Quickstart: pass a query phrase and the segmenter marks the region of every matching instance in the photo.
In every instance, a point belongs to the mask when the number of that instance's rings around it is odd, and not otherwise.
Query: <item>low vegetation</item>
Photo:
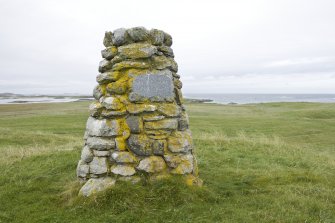
[[[180,179],[135,185],[121,183],[112,190],[90,199],[76,197],[80,185],[76,182],[75,170],[83,142],[82,138],[88,113],[88,101],[75,103],[0,105],[0,222],[164,222],[335,222],[335,104],[307,103],[273,103],[244,105],[187,104],[194,139],[201,177],[204,182],[203,188],[192,188],[180,183]]]

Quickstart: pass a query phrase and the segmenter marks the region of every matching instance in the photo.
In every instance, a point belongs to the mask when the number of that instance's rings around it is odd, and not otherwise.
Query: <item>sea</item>
[[[335,94],[206,94],[202,93],[192,94],[188,94],[184,94],[184,98],[197,99],[208,99],[212,101],[206,103],[234,104],[266,103],[273,102],[314,102],[331,103],[335,103]],[[93,98],[88,96],[82,97],[59,97],[47,96],[39,97],[35,96],[33,97],[25,96],[23,97],[16,97],[12,98],[4,97],[0,97],[0,104],[16,104],[39,103],[48,103],[67,102],[84,101],[89,100],[93,100]]]
[[[281,102],[314,102],[331,103],[335,103],[335,94],[184,94],[184,98],[201,99],[209,99],[213,101],[210,103],[231,104],[243,104],[258,103]]]
[[[93,100],[93,97],[82,97],[84,98],[76,97],[61,97],[55,96],[57,97],[49,96],[40,96],[42,97],[34,96],[32,97],[26,96],[22,97],[0,97],[0,104],[23,104],[42,103],[54,103],[73,102],[80,101]]]

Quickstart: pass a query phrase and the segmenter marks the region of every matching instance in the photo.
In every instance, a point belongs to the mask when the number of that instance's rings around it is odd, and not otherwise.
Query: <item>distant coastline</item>
[[[93,100],[93,96],[81,95],[77,95],[73,94],[73,95],[69,94],[57,95],[44,95],[40,94],[28,95],[19,94],[11,93],[0,93],[0,104],[20,104],[41,103],[56,103],[67,102],[88,101]]]
[[[186,103],[208,103],[231,104],[247,104],[258,103],[281,102],[314,102],[331,103],[335,103],[335,94],[204,94],[198,93],[200,94],[185,94],[184,97]],[[92,96],[86,95],[73,94],[51,95],[37,94],[31,95],[27,95],[11,93],[0,93],[0,104],[17,104],[40,103],[52,103],[71,102],[86,101],[90,101],[94,99]]]
[[[185,98],[200,99],[207,98],[213,101],[211,103],[228,104],[247,104],[259,103],[282,102],[310,102],[331,103],[335,103],[335,94],[184,94]]]

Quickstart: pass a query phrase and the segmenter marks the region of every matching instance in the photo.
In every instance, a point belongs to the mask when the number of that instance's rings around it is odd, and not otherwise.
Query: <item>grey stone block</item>
[[[159,156],[151,156],[149,157],[144,159],[140,161],[139,165],[137,167],[138,170],[141,170],[150,173],[160,172],[166,168],[166,164],[163,158]]]
[[[112,41],[115,46],[119,46],[124,44],[125,43],[126,43],[127,30],[124,28],[120,28],[113,31]]]
[[[142,156],[147,156],[152,154],[152,150],[149,139],[147,136],[143,135],[131,134],[127,141],[128,143],[128,145],[131,151],[137,155]]]
[[[130,129],[131,133],[140,133],[143,128],[142,118],[138,116],[129,116],[126,118],[126,122]]]
[[[89,136],[96,136],[100,137],[107,136],[115,136],[119,135],[120,127],[118,122],[116,121],[118,120],[107,120],[105,119],[101,120],[91,117],[89,117],[87,121],[86,127]]]
[[[148,40],[149,36],[149,34],[148,30],[147,30],[143,27],[133,27],[135,28],[131,28],[127,30],[127,32],[131,39],[136,42],[144,41]]]
[[[87,141],[86,142],[87,146],[91,149],[100,150],[109,150],[115,148],[115,143],[114,139],[108,139],[97,137],[88,137]]]
[[[112,46],[114,47],[108,47],[105,49],[101,51],[101,53],[102,57],[108,60],[109,60],[116,56],[118,52],[116,47]]]
[[[110,156],[110,152],[111,154],[110,150],[103,151],[99,150],[93,150],[93,152],[94,156],[99,157],[106,157]]]
[[[86,178],[88,176],[89,172],[89,165],[88,165],[82,160],[81,159],[78,163],[77,168],[77,177]]]
[[[175,131],[168,139],[168,148],[171,152],[176,153],[186,153],[193,149],[193,145],[191,133],[188,129],[187,131]]]
[[[136,99],[136,98],[130,100],[136,101],[141,100],[143,99],[141,97],[149,99],[152,98],[156,98],[157,101],[164,101],[165,99],[169,99],[174,97],[173,88],[173,83],[172,78],[166,75],[152,74],[143,74],[145,75],[140,75],[134,78],[133,83],[132,89],[132,93],[133,93],[141,98]]]
[[[156,29],[151,29],[149,33],[150,33],[151,44],[152,43],[154,45],[162,45],[164,43],[164,39],[165,35],[163,31]]]
[[[119,151],[121,152],[114,152],[111,157],[112,157],[112,161],[114,161],[118,163],[133,163],[137,161],[136,157],[129,152]]]
[[[95,178],[89,179],[81,189],[79,192],[79,195],[87,197],[97,193],[108,189],[114,186],[116,181],[113,178],[109,177],[105,177],[103,178]]]
[[[165,119],[161,120],[148,122],[145,122],[144,127],[149,130],[173,130],[177,129],[178,125],[178,123],[177,119]]]
[[[120,58],[121,57],[127,59],[135,59],[148,58],[157,53],[157,48],[154,46],[150,44],[146,43],[134,43],[132,44],[127,45],[123,46],[120,46],[118,50]]]
[[[83,150],[82,148],[81,156],[81,160],[87,163],[91,162],[93,158],[93,156],[92,152],[88,146],[84,146]]]
[[[90,169],[90,173],[93,174],[97,175],[106,174],[108,170],[107,158],[105,157],[94,157],[92,161],[89,164]]]
[[[135,174],[136,172],[134,167],[125,165],[117,165],[113,167],[112,166],[111,171],[112,173],[123,176],[131,176]]]
[[[167,147],[167,143],[166,140],[151,140],[151,144],[152,150],[154,155],[164,155],[164,152]]]

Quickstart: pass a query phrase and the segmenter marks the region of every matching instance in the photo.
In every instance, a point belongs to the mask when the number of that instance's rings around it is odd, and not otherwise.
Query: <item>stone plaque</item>
[[[168,76],[167,75],[153,74],[141,74],[143,75],[136,76],[133,81],[133,84],[132,89],[133,93],[141,97],[148,98],[161,98],[162,100],[171,98],[174,96],[173,91],[173,83],[172,79]]]

